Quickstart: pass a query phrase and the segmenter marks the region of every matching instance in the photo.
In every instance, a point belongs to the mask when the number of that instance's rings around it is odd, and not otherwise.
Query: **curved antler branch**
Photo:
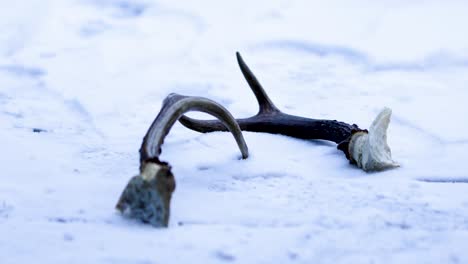
[[[232,115],[221,105],[209,99],[201,97],[194,97],[178,95],[173,93],[166,97],[163,103],[163,106],[160,112],[148,130],[143,140],[140,150],[140,162],[159,157],[161,150],[161,146],[165,137],[168,133],[175,122],[185,113],[189,111],[201,111],[212,115],[218,118],[221,125],[232,133],[238,145],[244,159],[248,157],[248,148],[242,135],[241,130]]]

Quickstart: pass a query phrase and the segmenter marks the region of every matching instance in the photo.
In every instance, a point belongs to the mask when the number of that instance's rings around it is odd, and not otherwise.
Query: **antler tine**
[[[168,133],[175,122],[186,112],[195,110],[207,113],[216,117],[221,121],[217,121],[221,124],[233,134],[244,159],[248,157],[248,148],[243,137],[240,129],[233,116],[221,105],[209,99],[201,97],[196,97],[184,96],[176,94],[171,94],[164,100],[162,109],[148,130],[143,140],[140,150],[140,162],[142,163],[147,160],[154,159],[158,159],[161,151],[161,146],[165,137]]]
[[[267,112],[280,112],[276,106],[273,103],[264,90],[262,86],[255,76],[244,61],[242,57],[239,52],[236,52],[236,55],[239,66],[244,77],[249,85],[255,96],[258,102],[259,106],[259,114]]]

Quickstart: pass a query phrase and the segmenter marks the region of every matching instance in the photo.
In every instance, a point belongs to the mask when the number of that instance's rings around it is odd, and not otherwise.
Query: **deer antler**
[[[259,104],[259,111],[256,115],[249,118],[241,119],[236,119],[241,129],[245,131],[262,132],[284,135],[302,139],[319,139],[332,141],[338,144],[338,149],[342,150],[350,161],[366,171],[379,170],[397,166],[391,159],[390,149],[386,142],[386,132],[390,119],[391,111],[385,110],[385,115],[379,115],[379,117],[384,117],[381,122],[374,122],[376,125],[371,126],[371,132],[361,129],[355,124],[348,124],[344,122],[333,120],[314,119],[291,115],[281,112],[272,102],[255,76],[246,64],[239,53],[240,52],[236,52],[238,63],[243,74],[255,96]],[[203,133],[217,131],[227,131],[220,122],[215,120],[198,120],[183,116],[178,120],[186,127]],[[362,140],[354,140],[359,137]],[[376,129],[378,133],[372,131]],[[373,144],[368,144],[371,140]],[[360,142],[357,146],[355,142]],[[375,145],[376,142],[381,145]],[[361,158],[365,155],[365,159]]]
[[[164,139],[169,132],[174,123],[185,113],[189,111],[200,111],[216,116],[225,127],[232,132],[239,147],[244,159],[248,157],[248,149],[239,127],[230,113],[223,107],[214,101],[201,97],[193,97],[171,94],[164,100],[162,108],[158,115],[149,128],[143,140],[140,150],[140,174],[132,178],[124,190],[116,206],[117,209],[128,216],[139,219],[156,227],[167,227],[168,225],[170,210],[170,202],[172,194],[175,189],[175,180],[171,170],[171,166],[166,162],[160,162],[159,157]]]

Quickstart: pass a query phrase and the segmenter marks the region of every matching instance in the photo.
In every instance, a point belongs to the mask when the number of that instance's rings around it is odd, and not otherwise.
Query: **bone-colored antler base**
[[[370,127],[368,132],[362,131],[356,133],[352,135],[349,145],[349,152],[351,161],[357,164],[357,166],[365,171],[378,171],[397,167],[400,165],[393,161],[390,148],[387,143],[387,132],[392,112],[390,108],[384,108],[375,119]]]
[[[155,227],[167,227],[169,222],[170,210],[170,202],[175,186],[175,181],[170,169],[169,165],[164,163],[146,162],[141,169],[141,173],[131,179],[125,188],[116,206],[121,213],[130,218],[134,218],[150,224]]]

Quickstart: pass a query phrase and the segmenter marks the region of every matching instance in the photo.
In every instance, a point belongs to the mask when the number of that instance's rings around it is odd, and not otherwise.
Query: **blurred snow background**
[[[265,1],[220,1],[34,0],[0,1],[0,144],[3,150],[0,156],[0,263],[405,263],[467,263],[468,219],[468,126],[467,122],[468,80],[468,1]],[[177,183],[169,229],[155,229],[124,218],[115,212],[114,206],[127,181],[137,172],[141,139],[159,110],[163,99],[170,92],[208,97],[222,103],[237,117],[247,117],[257,112],[256,101],[238,69],[234,51],[240,51],[277,106],[287,113],[317,118],[337,119],[367,127],[383,105],[391,107],[394,113],[388,136],[394,159],[401,163],[401,168],[380,173],[365,173],[350,165],[333,143],[297,140],[282,136],[257,133],[244,133],[252,156],[243,162],[229,133],[198,134],[176,125],[166,140],[161,157],[172,164]]]

